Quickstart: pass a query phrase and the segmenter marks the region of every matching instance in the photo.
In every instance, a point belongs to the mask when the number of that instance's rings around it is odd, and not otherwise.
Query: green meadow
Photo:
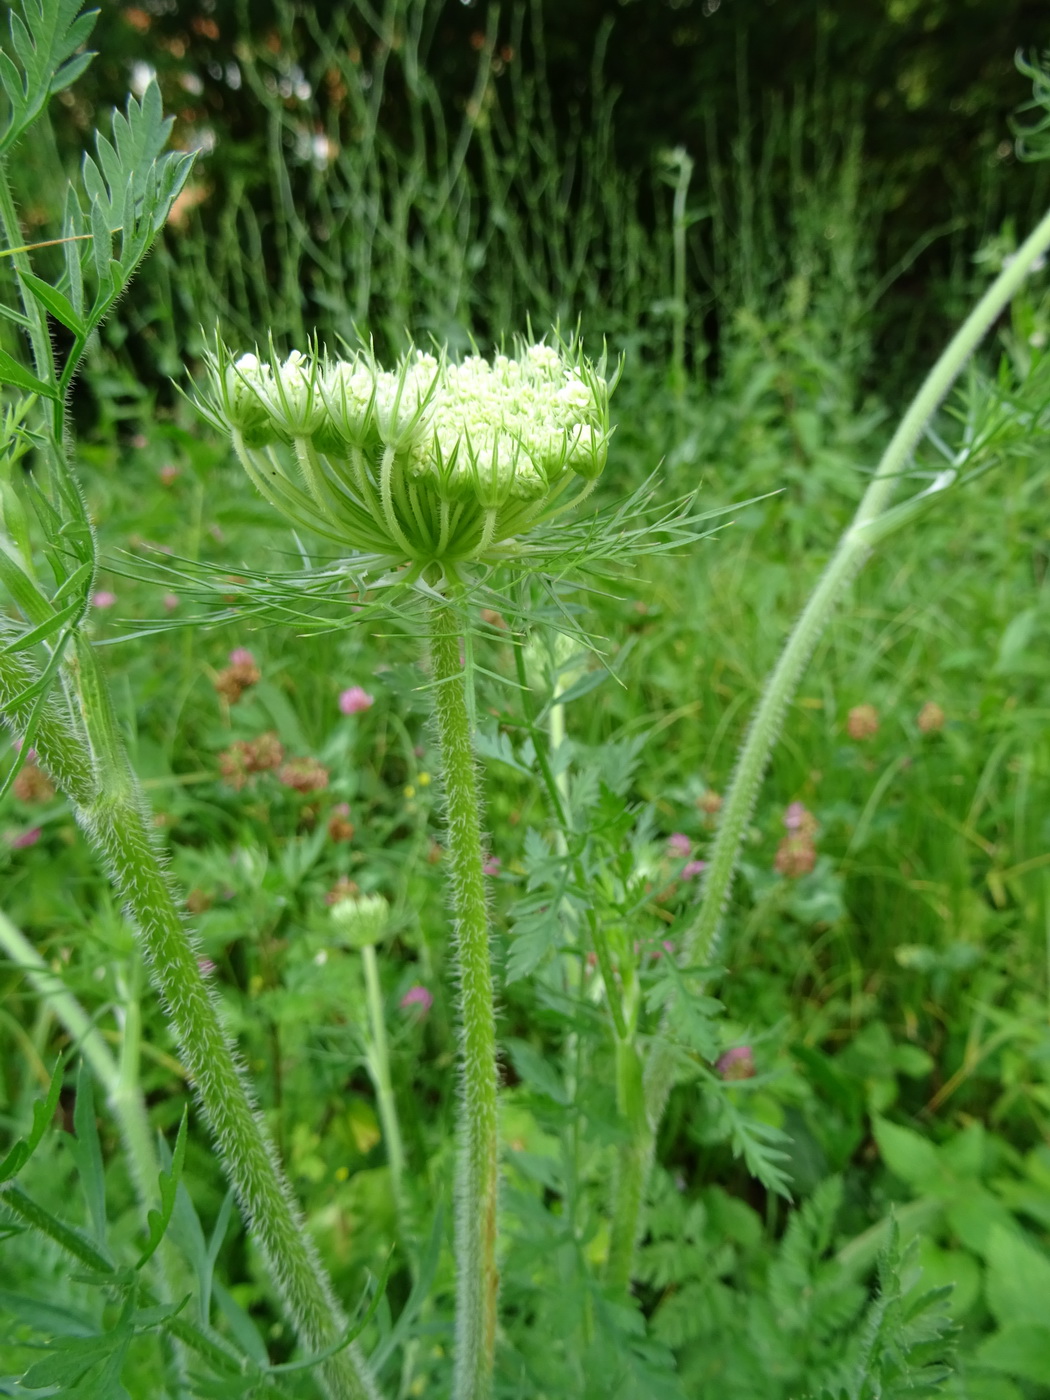
[[[537,14],[484,16],[459,104],[430,73],[439,5],[279,7],[273,20],[236,19],[236,122],[185,116],[173,25],[162,5],[127,11],[121,44],[161,70],[161,91],[144,77],[120,140],[84,66],[77,0],[27,0],[3,35],[1,426],[0,813],[0,1225],[0,1394],[81,1400],[352,1396],[473,1400],[862,1400],[936,1394],[955,1400],[1035,1400],[1050,1395],[1050,548],[1050,282],[1024,241],[1046,213],[1045,180],[1017,161],[1031,208],[991,228],[959,216],[942,272],[901,293],[921,247],[886,258],[892,191],[871,174],[855,94],[819,74],[785,100],[717,112],[706,147],[654,150],[641,174],[616,154],[617,107],[588,36],[586,97],[571,122],[552,99]],[[576,345],[612,380],[605,466],[586,501],[547,522],[534,564],[480,550],[465,566],[369,561],[280,515],[241,469],[228,432],[201,411],[216,327],[230,349],[280,364],[293,349],[368,347],[388,369],[409,346],[489,358],[523,341]],[[835,591],[769,723],[770,756],[744,794],[737,760],[774,669],[926,374],[980,297],[1021,258],[1027,268],[891,473],[891,496]],[[483,1205],[462,1159],[476,1139],[464,926],[485,926],[494,984],[498,1209],[487,1263],[464,1245]],[[477,766],[482,844],[466,851],[446,816],[458,783],[442,696],[461,693]],[[1038,65],[1016,78],[1017,119],[997,136],[1038,157],[1050,83]],[[294,1237],[338,1303],[319,1323],[298,1305]],[[260,1178],[282,1169],[296,1204],[268,1235]],[[227,1032],[218,1049],[177,1007],[199,990]],[[232,1082],[247,1083],[259,1113],[213,1130]],[[452,609],[461,662],[436,681],[441,608]],[[722,889],[714,845],[728,810],[740,817]],[[482,862],[485,889],[472,914],[463,891],[468,859]],[[244,1074],[206,1087],[229,1043]]]

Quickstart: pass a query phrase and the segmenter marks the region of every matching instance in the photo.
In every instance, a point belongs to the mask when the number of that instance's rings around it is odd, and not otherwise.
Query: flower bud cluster
[[[379,894],[359,894],[342,897],[330,907],[330,915],[337,938],[347,947],[359,949],[380,943],[386,934],[390,911],[388,902]]]
[[[592,484],[604,469],[610,432],[604,361],[594,367],[573,345],[519,344],[514,359],[502,353],[489,360],[475,354],[458,363],[413,348],[393,370],[384,370],[367,351],[336,360],[321,351],[293,352],[282,362],[249,353],[234,357],[220,343],[210,359],[212,385],[201,406],[216,425],[230,432],[243,464],[261,491],[291,519],[358,549],[419,563],[482,557],[490,548],[533,527],[572,481]]]

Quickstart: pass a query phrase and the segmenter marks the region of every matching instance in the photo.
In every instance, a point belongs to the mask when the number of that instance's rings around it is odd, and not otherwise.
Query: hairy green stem
[[[457,1329],[454,1400],[488,1400],[492,1392],[498,1277],[495,1255],[498,1178],[497,1058],[488,914],[484,878],[480,807],[473,740],[460,649],[460,626],[456,611],[448,604],[436,604],[431,613],[434,703],[442,769],[455,932],[456,975],[459,986],[460,1081],[459,1152],[456,1186]]]
[[[153,983],[163,1002],[185,1064],[245,1214],[304,1347],[311,1351],[330,1346],[345,1330],[347,1325],[251,1098],[233,1046],[219,1018],[217,1005],[198,964],[198,954],[157,846],[148,811],[122,747],[109,694],[91,646],[85,641],[77,649],[83,734],[50,702],[43,714],[34,743],[42,766],[71,798],[78,821],[107,864],[111,878],[140,937]],[[358,1349],[354,1345],[323,1362],[319,1369],[325,1389],[334,1400],[374,1400],[378,1393]],[[0,711],[15,725],[31,703],[11,704],[37,678],[20,653],[0,653]]]
[[[605,1282],[616,1294],[622,1296],[629,1292],[632,1276],[635,1250],[641,1220],[645,1189],[652,1160],[652,1136],[645,1123],[636,1125],[631,1138],[618,1150],[608,1257],[605,1269]]]
[[[369,1048],[369,1064],[377,1096],[381,1124],[387,1152],[395,1204],[400,1222],[404,1226],[404,1199],[403,1194],[404,1152],[390,1071],[384,1012],[375,945],[367,944],[361,950],[365,976],[368,1012],[371,1025],[371,1042]]]
[[[764,689],[740,753],[709,859],[697,918],[684,936],[681,955],[682,965],[706,965],[715,954],[721,924],[747,827],[785,712],[841,594],[893,522],[885,516],[895,489],[932,417],[992,325],[1012,299],[1038,258],[1050,248],[1050,216],[1048,212],[971,312],[939,358],[910,405],[887,448],[851,522],[804,609]],[[675,1076],[675,1055],[665,1036],[654,1041],[645,1071],[645,1098],[648,1121],[628,1150],[631,1158],[644,1160],[643,1176],[648,1174],[658,1130]],[[632,1242],[637,1238],[637,1220],[631,1229]],[[638,1196],[637,1209],[641,1210],[643,1193]]]

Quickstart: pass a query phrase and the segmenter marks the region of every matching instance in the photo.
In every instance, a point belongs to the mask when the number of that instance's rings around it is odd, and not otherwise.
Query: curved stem
[[[842,592],[865,562],[875,541],[883,537],[886,511],[898,481],[932,417],[984,337],[1023,282],[1036,260],[1050,248],[1050,211],[1021,246],[1010,265],[994,281],[946,347],[919,390],[888,445],[855,514],[802,613],[764,689],[739,756],[704,879],[701,901],[696,920],[683,938],[682,964],[706,965],[714,955],[743,840],[757,796],[786,709]],[[674,1080],[674,1055],[666,1039],[656,1039],[646,1068],[645,1085],[649,1135],[656,1134]]]
[[[474,750],[460,650],[460,623],[452,605],[438,604],[431,611],[434,702],[443,778],[455,932],[456,976],[459,984],[460,1056],[459,1153],[456,1186],[457,1329],[454,1394],[457,1400],[488,1400],[492,1393],[498,1278],[495,1256],[498,1176],[497,1063],[488,913],[484,879],[480,808]]]
[[[80,706],[86,741],[67,723],[53,704],[46,707],[34,741],[41,765],[72,799],[78,822],[107,864],[113,884],[137,930],[152,977],[178,1041],[183,1060],[249,1224],[304,1346],[313,1352],[332,1344],[345,1331],[346,1323],[253,1102],[213,996],[198,965],[198,953],[161,858],[146,807],[123,747],[107,688],[90,645],[81,638],[77,656]],[[378,1394],[356,1344],[322,1362],[319,1371],[326,1393],[335,1400],[375,1400]],[[32,702],[12,703],[37,677],[19,653],[0,654],[0,708],[14,724]]]

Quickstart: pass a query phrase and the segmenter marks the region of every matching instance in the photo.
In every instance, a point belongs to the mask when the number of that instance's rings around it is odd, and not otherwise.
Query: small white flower
[[[413,348],[392,370],[384,370],[365,351],[340,360],[294,350],[281,365],[263,364],[254,353],[232,360],[221,348],[212,361],[220,389],[210,403],[215,420],[228,422],[245,468],[261,492],[298,526],[310,528],[355,550],[439,572],[513,546],[513,541],[573,501],[558,501],[574,478],[591,484],[603,470],[607,454],[609,384],[571,347],[536,344],[488,360],[474,353],[458,363]]]

